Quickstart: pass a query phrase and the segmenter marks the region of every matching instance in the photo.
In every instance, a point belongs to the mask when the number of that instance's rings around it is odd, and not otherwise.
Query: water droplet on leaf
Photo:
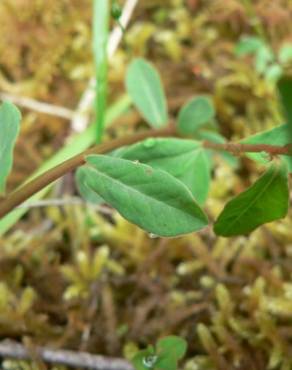
[[[149,236],[152,240],[153,239],[159,238],[159,236],[155,234],[151,233],[150,232]]]
[[[143,365],[147,367],[148,368],[153,368],[157,360],[158,356],[153,355],[149,355],[149,356],[143,358]]]

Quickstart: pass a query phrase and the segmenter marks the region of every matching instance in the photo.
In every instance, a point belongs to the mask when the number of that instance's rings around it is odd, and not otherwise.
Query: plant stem
[[[105,154],[123,146],[130,145],[151,137],[167,137],[176,135],[176,129],[174,125],[170,125],[158,130],[156,129],[150,130],[132,135],[124,138],[119,138],[103,144],[98,145],[75,156],[42,174],[7,196],[0,204],[0,218],[4,217],[4,216],[36,193],[67,173],[77,168],[85,163],[85,156],[92,154]],[[270,154],[271,156],[280,155],[292,156],[291,144],[283,146],[276,146],[264,144],[252,144],[230,143],[219,144],[207,141],[203,141],[203,148],[229,152],[235,155],[242,153],[263,152]]]
[[[67,173],[86,163],[84,157],[90,154],[104,154],[120,147],[130,145],[150,137],[166,137],[175,135],[175,126],[168,126],[160,130],[155,129],[146,131],[122,138],[119,138],[103,144],[98,145],[83,152],[75,156],[53,168],[35,178],[7,196],[0,204],[0,219],[8,213],[36,193]]]
[[[238,155],[242,153],[257,153],[264,152],[272,156],[279,155],[284,155],[291,156],[292,152],[291,143],[284,146],[278,146],[263,144],[254,144],[232,143],[216,143],[207,141],[203,141],[203,147],[210,149],[221,151],[225,151],[229,152],[234,155]]]
[[[95,106],[96,124],[96,144],[101,141],[104,129],[107,97],[108,74],[108,59],[107,50],[109,31],[109,23],[110,11],[109,0],[94,0],[93,5],[93,47],[95,64],[96,78],[96,102]]]

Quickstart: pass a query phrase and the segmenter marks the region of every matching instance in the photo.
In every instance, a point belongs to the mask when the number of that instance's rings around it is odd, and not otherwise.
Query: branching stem
[[[122,138],[115,139],[106,143],[98,145],[81,153],[40,175],[13,192],[1,201],[0,206],[0,218],[4,217],[8,213],[35,194],[53,182],[67,173],[86,163],[84,157],[90,154],[105,154],[123,146],[130,145],[151,137],[168,137],[176,135],[176,130],[174,125],[170,125],[165,128],[157,130],[150,130]],[[202,146],[208,149],[223,151],[227,151],[235,155],[251,152],[264,152],[272,156],[279,155],[292,155],[291,145],[277,146],[262,144],[223,143],[222,144],[204,141]]]

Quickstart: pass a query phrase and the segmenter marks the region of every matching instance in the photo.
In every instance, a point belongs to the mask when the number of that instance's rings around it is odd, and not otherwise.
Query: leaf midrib
[[[107,174],[96,169],[93,165],[89,164],[89,168],[96,172],[99,176],[103,176],[124,188],[129,189],[135,193],[139,194],[139,195],[163,205],[176,210],[184,214],[190,215],[191,217],[195,217],[195,215],[190,212],[183,212],[185,211],[168,203],[163,202],[156,198],[150,196],[144,193],[139,191],[133,187],[131,187],[115,178],[108,175]],[[182,183],[182,185],[185,189],[189,195],[194,205],[198,207],[198,211],[200,208],[196,203],[196,202],[188,188]],[[174,182],[175,181],[179,181],[176,178],[168,174],[169,176],[173,177]],[[87,186],[91,188],[94,192],[95,190],[90,186],[87,182]],[[200,220],[199,217],[198,220]]]

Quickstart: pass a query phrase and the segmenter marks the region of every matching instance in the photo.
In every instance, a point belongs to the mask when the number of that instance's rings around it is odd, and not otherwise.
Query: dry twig
[[[37,347],[34,351],[37,357],[43,361],[48,363],[68,366],[74,368],[82,368],[98,370],[134,370],[131,364],[125,360],[117,358],[112,358],[99,355],[95,355],[84,352],[78,352],[66,350],[57,350],[41,347]],[[0,343],[0,357],[18,360],[32,360],[32,353],[25,346],[11,341],[5,341]]]

